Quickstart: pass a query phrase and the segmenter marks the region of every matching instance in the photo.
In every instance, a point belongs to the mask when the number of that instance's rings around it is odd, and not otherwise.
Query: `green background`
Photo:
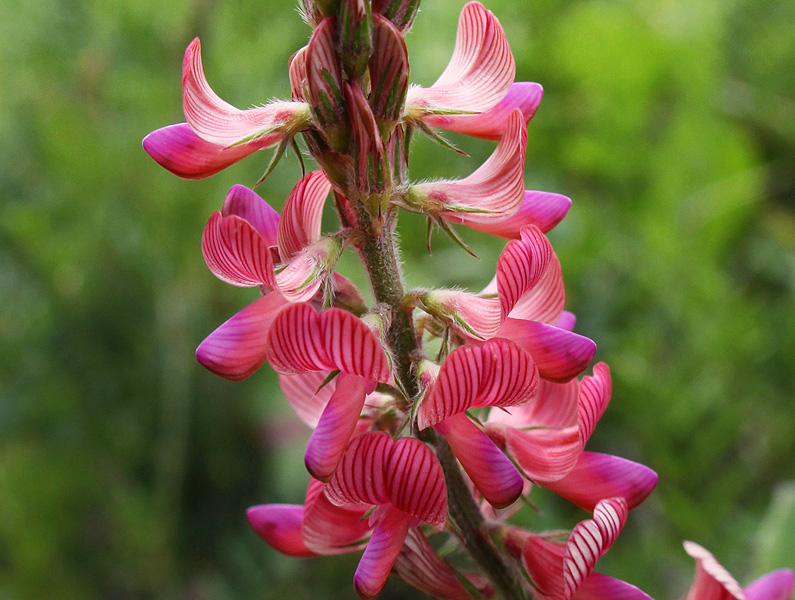
[[[267,366],[241,384],[217,379],[194,362],[193,349],[212,329],[256,297],[256,291],[227,287],[208,272],[200,254],[200,231],[233,183],[256,183],[269,154],[258,154],[201,183],[180,180],[157,166],[141,149],[141,137],[155,128],[182,120],[180,74],[183,50],[195,35],[202,37],[206,76],[221,97],[242,108],[289,95],[286,60],[310,35],[290,2],[4,0],[0,6],[0,595],[3,600],[101,598],[125,599],[350,598],[357,555],[299,561],[280,556],[255,537],[244,517],[245,507],[266,502],[301,502],[307,479],[300,455],[309,432],[290,414]],[[518,63],[517,79],[542,82],[546,96],[529,130],[526,187],[565,193],[575,201],[569,216],[550,236],[563,264],[568,308],[578,315],[577,330],[595,340],[614,377],[614,399],[588,447],[642,461],[660,474],[658,489],[631,517],[617,545],[599,562],[600,571],[632,581],[659,600],[681,597],[694,570],[680,543],[688,538],[708,547],[743,584],[774,567],[795,567],[795,72],[795,3],[784,0],[537,0],[532,3],[496,0],[487,5],[502,21]],[[430,258],[424,248],[424,223],[409,216],[401,225],[409,284],[480,288],[491,275],[502,243],[475,232],[461,232],[481,259],[476,261],[437,235]],[[414,82],[430,86],[451,54],[460,1],[427,0],[408,39]],[[487,157],[494,144],[455,137],[472,158],[459,157],[422,139],[414,145],[412,179],[465,176]],[[541,514],[525,509],[521,521],[531,527],[569,527],[587,515],[540,493]],[[257,191],[278,210],[301,171],[289,157]],[[408,588],[390,581],[383,598],[408,598]],[[342,264],[357,276],[353,259]]]

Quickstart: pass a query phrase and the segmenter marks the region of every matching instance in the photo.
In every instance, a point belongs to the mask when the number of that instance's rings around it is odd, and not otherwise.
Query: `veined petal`
[[[365,381],[360,377],[342,374],[337,379],[336,389],[329,400],[309,441],[305,455],[305,464],[311,476],[321,481],[328,481],[332,476],[353,433],[362,410],[366,396]]]
[[[325,239],[305,248],[291,259],[275,276],[275,286],[290,302],[308,302],[315,296],[326,279],[327,271],[332,268],[335,261],[328,261],[332,254],[338,254],[332,246],[340,247],[336,240]]]
[[[292,556],[301,557],[309,557],[317,555],[306,547],[301,536],[301,530],[304,513],[304,505],[271,504],[269,505],[260,505],[249,508],[246,513],[250,524],[257,534],[267,543],[281,553]]]
[[[342,140],[336,139],[335,133],[344,122],[346,117],[345,104],[342,94],[342,84],[343,78],[339,61],[336,52],[336,18],[330,17],[324,19],[315,29],[307,46],[306,59],[308,100],[318,122],[331,137],[331,145],[335,148],[339,148]]]
[[[264,147],[277,142],[291,131],[297,131],[308,125],[309,111],[307,104],[297,102],[275,102],[265,106],[247,110],[240,110],[220,99],[209,86],[203,72],[199,39],[195,38],[187,48],[183,63],[183,108],[186,119],[192,130],[200,137],[210,143],[225,147],[249,142],[258,141]]]
[[[423,429],[451,416],[472,408],[491,406],[513,406],[528,402],[534,397],[538,383],[538,372],[531,356],[511,341],[495,338],[478,347],[462,346],[453,351],[444,362],[435,381],[422,402],[417,412],[418,428]]]
[[[369,506],[338,506],[331,503],[325,493],[323,484],[313,478],[308,485],[301,533],[304,544],[310,550],[321,555],[333,555],[353,552],[364,548],[371,529],[365,516],[369,509]]]
[[[221,212],[223,217],[237,216],[249,223],[260,235],[268,247],[273,247],[277,245],[277,231],[279,220],[279,213],[275,210],[256,193],[248,187],[238,184],[231,188],[224,201]]]
[[[202,252],[207,266],[216,277],[229,284],[241,287],[251,287],[265,285],[271,288],[276,288],[273,260],[267,243],[249,222],[235,215],[223,216],[219,210],[212,214],[205,227],[202,237]]]
[[[564,588],[563,561],[566,549],[565,544],[549,541],[538,536],[512,527],[509,531],[508,543],[514,547],[518,547],[523,565],[533,583],[541,593],[543,597],[552,600],[564,600]]]
[[[514,502],[522,493],[524,482],[522,476],[507,456],[464,414],[457,414],[436,424],[434,428],[444,436],[456,457],[478,490],[489,503],[496,508],[505,508]]]
[[[469,2],[463,9],[459,19],[455,45],[452,57],[445,70],[430,88],[413,87],[409,90],[406,103],[409,117],[438,109],[447,109],[480,112],[490,109],[505,96],[514,80],[515,72],[515,62],[503,30],[497,18],[479,2]]]
[[[328,373],[321,371],[290,375],[279,374],[280,386],[288,402],[300,419],[312,429],[316,427],[321,415],[336,387],[336,379],[329,382],[324,386],[320,387],[328,376]]]
[[[636,587],[623,581],[597,573],[591,573],[580,586],[572,597],[572,600],[653,600],[651,597]]]
[[[427,125],[488,140],[498,141],[504,136],[509,116],[516,109],[520,109],[525,124],[529,123],[540,104],[543,94],[543,89],[540,84],[532,82],[516,82],[511,85],[507,94],[495,105],[490,109],[479,114],[452,114],[428,115],[423,119]],[[518,228],[516,232],[518,238]]]
[[[388,467],[395,443],[386,432],[368,432],[354,438],[348,445],[337,469],[325,487],[325,494],[334,505],[382,505],[391,502],[387,479]]]
[[[538,368],[540,377],[554,382],[565,383],[583,372],[596,354],[596,344],[588,338],[553,326],[533,321],[508,318],[501,326],[497,335],[513,341],[531,354]]]
[[[277,234],[279,254],[282,261],[286,261],[307,246],[320,239],[323,210],[331,185],[321,170],[316,170],[301,178],[289,195],[282,211]]]
[[[269,293],[242,310],[225,322],[209,335],[197,348],[196,358],[205,368],[222,377],[235,381],[246,379],[266,361],[266,344],[269,330],[275,318],[289,304],[279,293]]]
[[[742,588],[726,569],[719,563],[711,553],[696,543],[689,541],[684,541],[684,547],[687,553],[696,560],[696,574],[692,585],[685,600],[747,600]]]
[[[492,339],[496,334],[501,322],[501,317],[499,301],[495,298],[482,298],[470,293],[453,290],[435,290],[425,294],[419,298],[421,308],[445,321],[465,337],[475,337],[481,339]]]
[[[447,489],[441,465],[432,450],[423,442],[415,438],[401,438],[395,444],[389,459],[387,481],[390,500],[393,506],[412,516],[420,519],[439,529],[443,529],[447,518]]]
[[[612,390],[612,381],[609,368],[606,363],[600,362],[594,366],[593,375],[584,377],[580,387],[580,391],[578,417],[581,441],[584,448],[598,421],[604,413],[611,398]]]
[[[520,240],[513,240],[508,242],[498,260],[496,272],[496,281],[503,319],[509,316],[514,307],[522,297],[541,281],[542,277],[547,271],[554,254],[551,245],[546,237],[538,228],[530,226],[522,229]]]
[[[747,600],[791,600],[795,589],[795,578],[791,569],[778,569],[767,574],[756,580],[744,588],[744,592]]]
[[[306,60],[308,47],[304,46],[293,54],[289,62],[289,76],[293,100],[298,101],[306,101],[305,90],[307,83],[307,67]]]
[[[507,427],[503,430],[505,450],[518,464],[531,481],[542,483],[546,488],[548,482],[562,479],[574,468],[581,453],[578,429],[576,425],[559,429],[547,428],[534,428],[523,430]],[[488,429],[489,434],[492,435],[492,429]]]
[[[143,148],[157,163],[179,177],[194,180],[202,179],[213,175],[255,152],[274,143],[276,140],[268,136],[243,144],[231,147],[211,143],[196,135],[187,123],[180,123],[158,129],[147,135],[143,140]]]
[[[505,425],[516,428],[529,428],[534,427],[555,428],[559,429],[577,425],[578,412],[579,380],[573,379],[564,384],[554,383],[544,380],[540,380],[537,394],[534,400],[527,404],[503,410],[491,410],[487,420],[487,428],[496,425]]]
[[[599,500],[611,497],[622,497],[626,499],[629,509],[635,508],[649,495],[656,485],[658,476],[653,470],[641,464],[616,456],[584,451],[580,456],[574,468],[566,477],[557,481],[543,483],[545,487],[587,511],[593,511]]]
[[[558,321],[563,313],[563,308],[565,304],[565,290],[560,263],[558,258],[553,251],[547,270],[534,286],[521,296],[511,310],[510,316],[514,318],[535,321],[557,326]]]
[[[571,201],[568,197],[558,194],[546,192],[525,190],[523,201],[517,212],[510,216],[499,219],[492,219],[479,221],[470,219],[466,214],[460,213],[455,215],[455,222],[475,230],[506,239],[518,239],[522,228],[529,225],[534,225],[546,233],[555,227],[566,215],[571,205]]]
[[[399,119],[407,91],[409,66],[406,44],[403,36],[393,23],[386,18],[376,13],[373,17],[375,46],[369,62],[369,67],[372,79],[371,88],[368,99],[376,119],[380,123],[384,122],[393,123]]]
[[[361,598],[367,600],[375,597],[383,588],[395,561],[403,545],[409,526],[409,516],[398,510],[393,509],[388,511],[385,517],[376,527],[360,561],[354,576],[354,588]]]

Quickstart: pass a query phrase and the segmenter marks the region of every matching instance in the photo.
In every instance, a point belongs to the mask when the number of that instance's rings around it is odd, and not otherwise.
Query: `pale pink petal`
[[[308,485],[301,533],[305,546],[316,554],[333,555],[353,552],[364,548],[371,529],[365,517],[370,508],[369,506],[338,506],[331,503],[325,493],[323,484],[313,478]]]
[[[300,101],[305,101],[305,88],[307,84],[307,67],[306,60],[308,47],[304,46],[293,54],[289,62],[289,76],[293,100]]]
[[[564,310],[561,314],[558,319],[554,324],[557,327],[569,331],[573,331],[576,324],[576,317],[573,313]]]
[[[309,246],[296,255],[282,268],[275,274],[275,287],[291,302],[298,303],[311,301],[320,289],[325,280],[323,276],[327,270],[323,267],[323,260],[326,256],[324,247]]]
[[[242,310],[221,325],[200,344],[196,352],[196,358],[204,367],[216,374],[234,381],[245,379],[258,369],[266,359],[266,342],[269,330],[278,313],[288,305],[287,301],[277,293],[269,293]]]
[[[543,427],[560,429],[577,425],[578,414],[579,380],[573,379],[564,384],[553,383],[545,380],[540,380],[537,394],[534,400],[527,404],[502,410],[491,410],[488,417],[487,426],[496,425],[506,425],[516,428]]]
[[[504,444],[506,452],[514,459],[526,475],[534,482],[542,483],[546,488],[548,482],[560,480],[573,470],[581,453],[578,427],[574,425],[569,427],[559,429],[545,428],[533,428],[521,430],[508,427],[504,429]],[[492,435],[492,429],[487,429],[488,434]]]
[[[415,438],[401,438],[395,443],[389,460],[387,480],[389,491],[389,498],[393,506],[440,529],[444,527],[447,517],[447,491],[442,467],[432,450],[423,442]]]
[[[421,531],[416,528],[410,528],[403,546],[393,568],[393,572],[395,576],[415,588],[433,597],[454,600],[471,600],[472,596],[467,590],[447,563],[438,556]],[[477,575],[465,575],[472,585],[478,589],[484,597],[489,598],[494,595],[494,591],[486,579]]]
[[[288,196],[281,214],[278,229],[278,242],[279,254],[282,261],[286,261],[307,246],[321,238],[321,222],[326,198],[331,188],[330,184],[322,171],[316,170],[301,178]]]
[[[255,506],[248,509],[246,514],[250,524],[257,534],[267,543],[281,553],[292,556],[301,557],[308,557],[317,555],[306,547],[301,536],[301,530],[304,513],[304,505],[271,504]]]
[[[472,408],[491,406],[512,406],[529,402],[534,396],[538,383],[537,369],[530,355],[510,341],[497,338],[486,342],[481,346],[462,346],[451,352],[440,369],[438,377],[426,395],[417,412],[417,422],[420,429],[433,425],[446,418]]]
[[[464,414],[457,414],[438,423],[433,427],[445,437],[453,452],[472,481],[484,498],[495,508],[503,508],[509,506],[521,495],[524,484],[522,476],[507,456]]]
[[[365,550],[354,575],[354,587],[359,596],[364,599],[374,598],[383,588],[395,561],[403,545],[409,526],[409,516],[395,509],[388,511],[384,519],[377,525]]]
[[[426,294],[421,300],[421,307],[430,313],[443,319],[458,332],[467,338],[490,339],[496,335],[501,322],[501,317],[499,301],[495,298],[483,298],[473,294],[454,290],[434,290]]]
[[[542,277],[547,271],[554,254],[550,243],[543,233],[536,227],[531,226],[521,229],[521,240],[513,240],[508,242],[498,260],[496,274],[496,279],[503,320],[509,315],[519,300],[523,296],[541,281]]]
[[[791,569],[780,569],[771,572],[756,580],[744,588],[744,592],[747,600],[792,600],[795,589],[795,578]]]
[[[409,115],[422,108],[434,109],[441,108],[478,112],[490,109],[505,96],[514,80],[515,72],[515,63],[502,27],[494,15],[478,2],[469,2],[463,9],[459,19],[456,41],[452,57],[445,70],[436,82],[429,88],[414,87],[409,90],[406,103]]]
[[[279,213],[275,210],[254,191],[244,185],[235,185],[229,191],[224,201],[221,213],[224,217],[237,216],[248,222],[260,235],[268,247],[273,247],[277,245],[277,231],[279,220]]]
[[[219,210],[212,214],[205,227],[202,237],[201,247],[206,264],[212,273],[221,280],[232,285],[243,287],[251,287],[265,285],[271,288],[275,288],[275,280],[273,260],[267,243],[252,225],[245,220],[235,215],[223,216]]]
[[[525,125],[531,120],[540,104],[543,94],[543,89],[540,84],[532,82],[516,82],[511,85],[507,94],[495,105],[490,109],[479,114],[428,115],[423,119],[427,125],[472,136],[495,141],[500,140],[504,134],[509,116],[516,108],[521,111]]]
[[[366,394],[364,379],[356,376],[341,374],[336,381],[336,388],[321,416],[317,426],[309,440],[305,455],[305,464],[311,476],[321,481],[327,481],[331,478],[354,431],[364,404]]]
[[[696,560],[696,572],[693,583],[687,595],[685,600],[746,600],[743,590],[739,584],[732,576],[717,560],[711,553],[696,543],[689,541],[684,541],[684,547],[687,553]]]
[[[387,480],[388,466],[395,443],[386,432],[368,432],[353,439],[345,451],[337,469],[325,488],[325,493],[331,502],[338,505],[354,505],[358,504],[375,505],[382,505],[390,502],[390,497]]]
[[[456,215],[455,222],[473,229],[506,239],[518,239],[522,228],[529,225],[534,225],[546,233],[555,227],[566,215],[571,205],[571,201],[568,197],[558,194],[546,192],[525,190],[522,203],[517,212],[507,218],[480,221],[469,219],[467,215],[461,214]]]
[[[538,368],[540,377],[553,382],[565,383],[583,372],[596,354],[596,344],[588,338],[553,326],[537,322],[508,318],[502,325],[497,334],[516,343],[531,354]]]
[[[211,143],[197,136],[186,122],[159,128],[147,135],[143,140],[143,148],[157,163],[179,177],[195,180],[202,179],[213,175],[255,152],[273,143],[267,136],[247,143],[231,147]]]
[[[555,325],[562,315],[565,302],[565,290],[560,263],[557,256],[553,252],[547,269],[539,281],[522,295],[512,308],[509,316],[515,318]]]
[[[597,573],[592,573],[580,586],[572,597],[572,600],[653,600],[651,597],[636,587],[623,581]]]
[[[292,375],[279,375],[280,386],[288,402],[300,419],[311,428],[315,428],[322,413],[336,387],[336,378],[320,388],[327,376],[328,372],[318,371]]]
[[[198,136],[211,143],[221,146],[227,146],[256,141],[263,147],[275,143],[284,137],[288,131],[301,129],[308,116],[308,108],[304,103],[288,102],[275,102],[265,106],[247,110],[240,110],[220,99],[209,86],[205,78],[202,64],[199,38],[195,38],[187,48],[183,62],[183,108],[186,119],[191,128]]]
[[[604,413],[609,403],[612,392],[612,381],[607,363],[600,362],[595,365],[593,371],[593,376],[587,376],[583,378],[580,388],[579,411],[579,424],[581,441],[584,448],[598,421]]]
[[[600,499],[613,497],[622,497],[626,499],[630,509],[634,508],[646,499],[657,484],[657,474],[646,466],[620,457],[587,451],[582,453],[573,470],[561,480],[543,483],[545,487],[586,510],[592,511]]]

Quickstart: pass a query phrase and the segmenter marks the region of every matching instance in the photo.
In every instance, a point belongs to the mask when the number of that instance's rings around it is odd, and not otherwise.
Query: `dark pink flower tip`
[[[650,596],[631,584],[599,573],[592,573],[580,586],[570,600],[653,600]]]
[[[744,588],[746,600],[792,600],[795,589],[795,577],[792,570],[788,569],[780,569],[771,572],[756,580]]]
[[[470,228],[505,239],[518,239],[522,228],[529,225],[534,225],[545,233],[554,228],[567,214],[571,206],[571,200],[567,197],[560,194],[538,191],[525,190],[522,203],[517,212],[512,215],[502,219],[485,220],[481,221],[468,219],[465,215],[458,215],[455,221]]]
[[[317,555],[304,546],[301,534],[301,529],[304,512],[304,505],[271,504],[251,507],[247,511],[247,517],[253,529],[268,544],[278,551],[284,554],[297,557],[311,557]]]
[[[237,146],[227,147],[206,141],[195,134],[186,122],[159,128],[147,135],[143,141],[143,148],[157,163],[179,177],[195,180],[202,179],[213,175],[253,153],[273,143],[268,137]]]
[[[685,600],[702,600],[706,599],[727,600],[745,600],[744,592],[742,588],[732,576],[717,560],[709,551],[694,542],[684,541],[684,547],[687,553],[696,560],[696,574],[692,585]]]
[[[263,239],[267,247],[275,247],[277,243],[277,231],[280,217],[278,212],[274,209],[255,192],[246,186],[237,184],[230,189],[224,201],[221,212],[224,217],[237,216],[249,223]]]
[[[409,516],[399,510],[391,509],[376,527],[364,552],[354,575],[354,588],[359,596],[364,600],[368,600],[375,597],[383,588],[395,561],[402,547],[409,528]]]

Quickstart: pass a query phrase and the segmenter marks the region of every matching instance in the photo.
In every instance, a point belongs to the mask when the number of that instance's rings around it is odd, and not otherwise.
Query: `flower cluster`
[[[199,363],[230,381],[247,378],[266,362],[279,374],[280,388],[300,419],[313,430],[304,457],[310,478],[304,505],[257,505],[247,513],[254,529],[271,546],[291,556],[311,556],[363,551],[353,582],[362,599],[377,596],[390,573],[434,597],[460,599],[481,596],[554,599],[649,598],[635,586],[592,572],[598,560],[615,542],[631,510],[647,497],[658,480],[652,469],[625,459],[584,449],[611,396],[610,369],[600,362],[585,376],[597,350],[592,340],[573,332],[575,316],[566,311],[561,265],[545,234],[562,220],[572,203],[565,196],[523,188],[527,127],[541,100],[542,88],[537,83],[515,82],[515,63],[500,21],[477,1],[463,7],[451,60],[432,87],[411,86],[405,37],[419,8],[419,0],[304,0],[303,12],[314,33],[290,60],[291,99],[241,111],[220,99],[205,81],[198,38],[188,46],[183,63],[183,106],[186,122],[155,130],[143,140],[144,149],[163,167],[183,178],[203,179],[266,147],[277,147],[264,178],[290,146],[299,153],[298,136],[319,168],[300,178],[279,214],[251,189],[237,184],[205,225],[201,250],[212,274],[233,286],[260,288],[261,297],[217,328],[197,348]],[[455,226],[465,226],[508,240],[494,268],[494,281],[478,293],[449,289],[403,289],[393,232],[401,209],[427,216],[429,237],[436,227],[467,248]],[[468,178],[414,183],[408,175],[411,136],[421,132],[450,148],[440,129],[498,141],[492,155]],[[543,486],[592,514],[567,533],[529,531],[510,524],[509,518],[534,485]],[[358,253],[370,277],[375,303],[369,307],[354,284],[334,269],[346,248]],[[465,573],[435,552],[428,537],[450,533],[468,553],[475,572]],[[340,220],[339,231],[322,232],[320,219],[330,196]],[[713,560],[697,551],[700,569],[724,585]],[[786,596],[748,592],[748,598],[782,599]],[[726,583],[734,598],[743,593]]]

